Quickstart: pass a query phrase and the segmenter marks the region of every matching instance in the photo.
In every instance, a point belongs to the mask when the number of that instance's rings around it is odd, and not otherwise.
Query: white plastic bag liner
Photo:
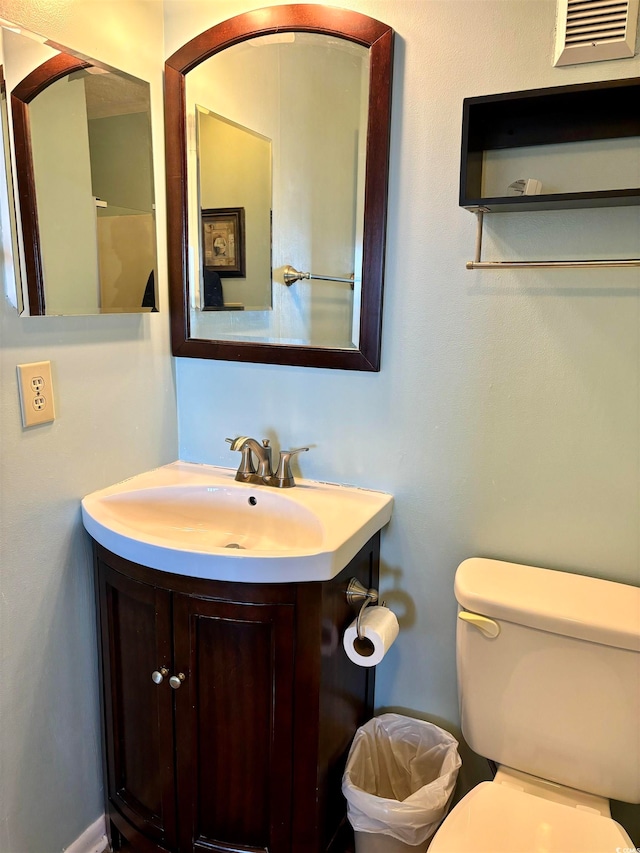
[[[360,832],[385,834],[409,845],[423,844],[432,835],[447,812],[454,790],[461,761],[458,751],[458,742],[450,733],[430,723],[396,714],[385,714],[373,719],[357,730],[349,754],[342,782],[342,791],[347,801],[347,814],[353,829]]]

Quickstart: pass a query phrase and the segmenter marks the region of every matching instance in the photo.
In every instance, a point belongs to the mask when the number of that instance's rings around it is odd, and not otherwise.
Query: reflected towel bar
[[[552,261],[481,261],[483,226],[483,218],[488,209],[480,208],[474,211],[477,216],[477,227],[475,257],[473,261],[466,263],[466,268],[471,270],[476,269],[494,269],[537,268],[541,269],[550,268],[572,268],[623,267],[640,267],[640,258],[630,259],[576,260]]]
[[[313,274],[309,272],[300,272],[290,265],[284,267],[283,276],[285,285],[289,287],[296,282],[300,280],[307,280],[311,279],[345,283],[349,283],[353,289],[354,283],[354,277],[353,273],[350,277],[335,277]]]

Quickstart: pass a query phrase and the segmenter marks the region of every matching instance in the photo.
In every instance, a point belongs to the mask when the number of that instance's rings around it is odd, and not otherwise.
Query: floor
[[[331,847],[331,853],[355,853],[355,846],[352,827],[347,823],[340,832],[338,837],[336,837]],[[118,853],[127,853],[132,850],[128,843],[124,842],[118,849]],[[105,853],[112,851],[112,847],[107,847]]]

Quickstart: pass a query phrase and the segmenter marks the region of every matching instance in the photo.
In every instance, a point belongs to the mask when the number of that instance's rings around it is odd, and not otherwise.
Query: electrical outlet
[[[17,365],[18,378],[23,426],[26,427],[53,421],[55,416],[54,400],[50,361]]]

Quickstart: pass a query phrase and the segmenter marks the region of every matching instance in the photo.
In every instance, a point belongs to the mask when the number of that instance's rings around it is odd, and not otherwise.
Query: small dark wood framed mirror
[[[385,244],[393,47],[393,29],[358,12],[316,5],[295,4],[257,10],[228,19],[195,37],[170,57],[165,64],[165,104],[169,280],[173,352],[175,356],[373,371],[380,370],[381,331]],[[233,263],[214,256],[211,245],[221,252],[234,252],[237,238],[246,246],[248,280],[258,231],[251,204],[239,191],[222,190],[228,183],[231,159],[219,159],[207,168],[205,132],[235,133],[234,151],[258,139],[272,164],[267,193],[274,201],[260,217],[267,220],[267,261],[262,263],[262,278],[268,277],[269,303],[252,306],[240,280],[216,276],[216,264]],[[202,210],[245,209],[246,231],[212,234],[207,251],[201,246]],[[265,117],[267,101],[297,112]],[[212,311],[203,294],[216,278],[216,310]],[[306,316],[304,332],[291,331],[290,319]],[[274,95],[258,89],[269,76],[276,79]],[[349,85],[355,94],[349,114],[345,109]],[[316,232],[301,233],[302,223],[312,222]],[[306,134],[312,154],[300,154]],[[311,68],[308,79],[294,62]],[[252,114],[246,111],[249,100],[258,104]],[[267,58],[271,50],[279,51],[275,63]],[[322,66],[311,64],[310,56],[321,57]],[[258,72],[253,62],[271,62]],[[245,164],[237,166],[237,175],[246,173]],[[290,271],[303,270],[297,280]]]

